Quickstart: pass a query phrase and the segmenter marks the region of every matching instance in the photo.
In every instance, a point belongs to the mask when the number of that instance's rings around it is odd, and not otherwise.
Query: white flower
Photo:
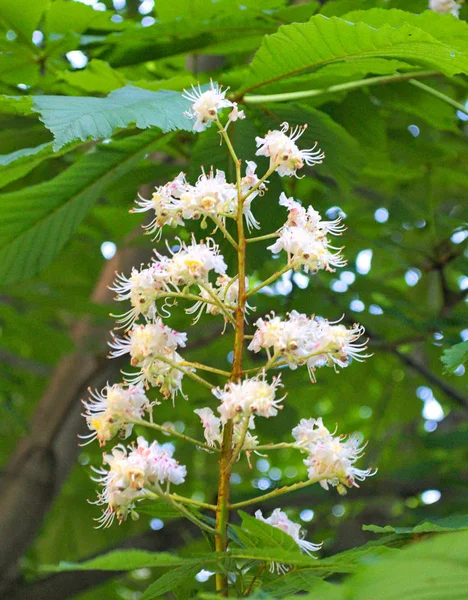
[[[178,286],[196,283],[199,279],[205,283],[208,279],[209,272],[213,271],[218,274],[225,274],[227,266],[222,255],[220,254],[218,245],[211,238],[207,238],[206,242],[196,243],[195,239],[192,239],[192,243],[188,247],[185,243],[181,243],[181,247],[177,252],[173,252],[168,267],[172,283]],[[157,257],[160,258],[160,254],[156,252]]]
[[[315,382],[314,372],[317,367],[327,366],[335,368],[348,366],[350,358],[361,362],[371,356],[364,353],[366,349],[366,343],[356,343],[364,332],[364,328],[357,324],[348,329],[342,325],[334,323],[329,323],[326,319],[310,318],[303,314],[292,310],[287,319],[283,320],[272,313],[265,319],[258,319],[255,324],[257,328],[248,349],[255,352],[265,349],[270,359],[273,355],[286,361],[289,367],[293,369],[300,365],[307,364],[311,378]]]
[[[291,537],[292,537],[302,552],[312,556],[311,552],[315,552],[321,549],[322,544],[314,544],[303,539],[303,536],[300,524],[295,523],[289,519],[285,513],[280,508],[276,508],[268,518],[264,518],[261,510],[257,510],[255,514],[255,518],[274,527],[279,529]],[[270,571],[272,572],[276,569],[278,572],[283,574],[288,571],[288,568],[284,565],[277,563],[270,563]]]
[[[322,221],[321,214],[310,205],[306,209],[292,197],[288,198],[283,191],[280,196],[279,204],[286,207],[289,212],[287,221],[285,227],[300,227],[308,230],[313,233],[318,237],[326,236],[328,234],[337,235],[341,235],[346,228],[341,222],[341,216],[332,221]]]
[[[230,419],[238,421],[251,415],[260,416],[268,418],[277,415],[278,411],[283,406],[279,403],[285,398],[275,399],[276,389],[281,386],[280,378],[274,378],[270,385],[265,379],[265,374],[263,373],[262,377],[250,378],[237,383],[229,382],[223,389],[217,388],[211,392],[221,401],[218,411],[220,413],[222,423],[225,424]]]
[[[233,108],[228,117],[231,122],[237,121],[238,119],[242,120],[246,118],[243,110],[238,110],[238,106],[236,102],[232,103]]]
[[[177,332],[164,324],[161,318],[157,318],[153,323],[149,323],[145,325],[134,325],[132,329],[128,332],[128,337],[121,339],[113,335],[113,341],[108,344],[114,350],[109,354],[113,359],[128,353],[131,357],[131,362],[132,366],[139,366],[147,360],[159,355],[171,354],[178,346],[185,346],[187,339],[187,334]]]
[[[212,447],[216,444],[221,444],[222,437],[221,434],[221,420],[215,416],[211,408],[206,407],[204,408],[194,410],[194,413],[198,415],[204,428],[204,436],[208,445]]]
[[[257,149],[256,155],[270,157],[270,169],[274,167],[280,176],[289,176],[296,175],[296,171],[304,166],[304,163],[310,166],[322,163],[325,156],[320,149],[316,150],[318,143],[316,142],[312,149],[304,150],[300,150],[295,143],[305,131],[306,125],[302,127],[295,127],[287,136],[286,134],[290,128],[288,123],[284,122],[281,126],[281,130],[269,131],[264,138],[256,137]]]
[[[114,286],[109,288],[117,293],[115,300],[120,301],[130,300],[132,308],[121,315],[111,315],[119,317],[117,322],[123,327],[128,327],[133,325],[141,314],[147,319],[153,319],[156,314],[156,306],[155,302],[158,297],[164,296],[164,291],[171,292],[170,281],[170,274],[168,268],[170,259],[166,257],[161,257],[161,260],[153,262],[150,266],[139,271],[133,267],[131,274],[128,278],[122,274],[117,274]]]
[[[288,256],[288,263],[294,266],[294,270],[298,270],[301,266],[307,274],[309,272],[315,273],[319,270],[335,271],[334,267],[343,267],[348,263],[340,254],[341,249],[329,245],[326,237],[317,236],[304,227],[288,227],[286,226],[282,228],[279,238],[272,245],[268,247],[274,255],[283,250],[287,252]]]
[[[184,224],[176,204],[173,203],[192,188],[185,179],[185,174],[181,172],[175,179],[162,186],[157,188],[150,199],[145,199],[140,196],[136,203],[138,208],[134,208],[129,212],[142,213],[153,209],[156,217],[147,225],[142,225],[147,234],[155,234],[155,239],[160,239],[162,232],[162,227],[167,224],[172,227]]]
[[[109,469],[92,469],[100,476],[94,480],[100,483],[104,489],[98,495],[98,499],[94,504],[107,505],[99,521],[101,527],[109,527],[116,516],[120,522],[126,519],[129,513],[135,518],[139,517],[134,511],[136,502],[144,498],[147,493],[155,490],[161,494],[159,485],[165,483],[178,485],[184,482],[186,474],[186,467],[178,464],[176,460],[172,458],[172,453],[164,449],[155,442],[149,444],[143,437],[138,437],[136,446],[132,445],[127,448],[121,445],[114,447],[111,454],[104,455],[104,464],[109,465]]]
[[[143,386],[139,385],[135,386],[130,385],[125,387],[121,384],[115,384],[111,386],[107,384],[101,391],[89,389],[91,399],[83,402],[86,412],[85,416],[88,427],[92,433],[87,436],[78,436],[88,440],[87,444],[97,439],[102,447],[119,432],[124,439],[131,434],[134,425],[128,421],[139,420],[158,402],[150,402],[145,393]]]
[[[347,437],[341,436],[334,437],[323,424],[322,419],[302,419],[299,425],[293,429],[292,434],[296,441],[296,446],[308,452],[308,457],[303,462],[308,468],[308,475],[309,479],[321,478],[320,485],[327,490],[329,485],[338,486],[338,490],[341,494],[346,493],[345,487],[358,487],[356,480],[362,481],[368,477],[374,475],[376,471],[358,469],[354,465],[363,455],[364,446],[360,446],[358,438],[354,436]]]
[[[200,85],[198,87],[192,86],[192,91],[184,91],[183,97],[187,99],[193,103],[190,110],[185,112],[184,115],[191,119],[195,119],[195,123],[193,127],[194,131],[201,132],[211,125],[211,122],[217,120],[217,115],[219,111],[226,107],[234,107],[233,103],[225,98],[227,90],[221,91],[220,87],[211,81],[209,90],[202,92]]]
[[[459,11],[461,7],[463,0],[461,2],[457,2],[453,0],[429,0],[429,9],[441,14],[451,14],[458,18],[459,16]]]

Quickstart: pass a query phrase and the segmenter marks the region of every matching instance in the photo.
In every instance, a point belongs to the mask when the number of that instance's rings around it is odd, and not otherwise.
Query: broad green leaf
[[[5,155],[0,155],[0,188],[4,187],[10,183],[24,176],[45,160],[58,157],[73,150],[79,143],[65,147],[60,152],[53,153],[53,142],[46,142],[34,148],[24,148]]]
[[[281,530],[266,523],[242,511],[239,511],[242,521],[241,533],[248,532],[251,541],[255,547],[266,547],[279,550],[288,553],[300,553],[299,547],[293,538],[289,535]],[[242,535],[241,539],[245,544],[246,536]]]
[[[163,501],[155,501],[150,504],[140,504],[138,507],[138,513],[145,514],[153,517],[162,518],[181,518],[181,513],[177,509]]]
[[[182,565],[188,560],[168,553],[157,553],[141,550],[117,550],[83,562],[62,562],[58,565],[49,565],[42,568],[43,571],[54,572],[85,570],[120,571],[129,571],[140,568],[163,567],[172,567]],[[192,566],[194,561],[189,561]]]
[[[200,565],[191,563],[190,564],[182,565],[164,574],[146,589],[140,597],[140,600],[150,600],[161,596],[184,585],[189,578],[193,578],[200,569]]]
[[[231,549],[229,553],[230,557],[248,560],[252,560],[270,562],[301,567],[306,567],[318,573],[350,573],[356,571],[356,564],[350,561],[349,562],[339,561],[335,562],[333,558],[322,560],[317,560],[304,554],[293,551],[283,550],[275,546],[271,547],[253,547],[242,549]]]
[[[50,0],[35,0],[32,2],[29,0],[2,0],[0,3],[0,25],[7,29],[11,29],[21,36],[22,41],[26,42],[32,45],[32,33],[36,28]]]
[[[299,569],[280,577],[276,577],[272,582],[262,588],[262,591],[271,592],[276,597],[282,597],[294,594],[298,592],[309,592],[314,591],[318,598],[322,598],[322,594],[329,592],[336,591],[336,599],[340,598],[339,592],[339,588],[320,579],[315,572],[311,572],[305,569]]]
[[[0,114],[23,115],[28,115],[33,114],[33,103],[31,97],[27,96],[16,96],[0,95]]]
[[[453,373],[458,366],[463,364],[468,361],[468,340],[463,342],[462,342],[455,345],[450,348],[445,349],[441,359],[444,364],[444,371],[447,373]]]
[[[377,8],[364,11],[361,10],[348,13],[343,16],[344,19],[354,22],[363,22],[374,27],[380,27],[385,24],[398,28],[405,24],[416,27],[426,32],[445,44],[466,54],[468,51],[468,24],[464,21],[458,19],[452,15],[442,15],[429,10],[426,11],[421,14],[414,14],[401,10],[394,9],[388,10]]]
[[[116,22],[111,20],[112,15],[115,14],[108,10],[103,12],[95,10],[90,6],[77,2],[70,2],[66,0],[54,0],[51,4],[46,14],[45,25],[45,31],[49,36],[52,34],[67,34],[71,32],[79,34],[90,28],[94,30],[114,31],[126,28],[125,22]]]
[[[115,89],[124,87],[126,83],[126,78],[121,74],[106,63],[106,62],[96,59],[92,59],[88,64],[85,69],[77,71],[61,71],[58,76],[72,86],[87,93],[94,93],[107,94],[111,92]]]
[[[440,519],[435,522],[424,522],[414,527],[396,527],[388,525],[383,527],[372,525],[363,525],[362,528],[365,531],[370,531],[374,533],[418,534],[421,533],[431,533],[448,532],[468,528],[468,515],[461,515],[459,516],[449,517],[445,519]]]
[[[164,132],[178,129],[191,130],[193,124],[183,113],[189,108],[190,102],[182,97],[180,93],[163,90],[153,92],[130,86],[126,86],[110,93],[106,98],[51,96],[33,96],[34,110],[40,114],[40,118],[48,129],[54,134],[54,151],[73,140],[101,139],[110,137],[117,128],[125,128],[134,123],[139,129],[158,127]]]
[[[51,181],[0,196],[0,207],[3,217],[0,227],[0,277],[4,283],[27,279],[49,264],[55,257],[76,229],[92,205],[104,188],[114,180],[130,170],[148,153],[160,147],[165,141],[155,132],[148,132],[117,142],[103,145],[84,157]]]
[[[287,25],[280,28],[277,33],[265,37],[261,47],[252,61],[251,72],[244,93],[278,80],[310,71],[336,62],[367,58],[393,58],[439,71],[448,75],[468,72],[468,57],[418,28],[405,24],[396,29],[386,24],[377,29],[365,23],[352,23],[336,17],[328,19],[320,14],[311,18],[308,23]]]
[[[238,0],[225,0],[213,3],[212,0],[180,0],[176,3],[170,0],[158,0],[156,7],[158,17],[163,21],[171,21],[180,18],[181,15],[195,21],[200,21],[199,16],[202,15],[204,20],[223,15],[237,14],[239,11],[239,4]],[[260,11],[269,11],[283,7],[286,3],[286,0],[243,0],[242,4],[243,6],[242,10],[249,11],[249,13]]]
[[[361,570],[346,583],[347,597],[351,600],[400,600],[406,598],[413,600],[465,600],[468,581],[468,532],[458,532],[434,536],[429,540],[411,545],[379,564]]]

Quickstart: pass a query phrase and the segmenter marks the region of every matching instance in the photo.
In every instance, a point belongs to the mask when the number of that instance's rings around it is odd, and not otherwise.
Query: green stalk
[[[231,510],[240,508],[268,500],[276,497],[282,495],[307,487],[327,478],[327,476],[324,476],[306,481],[299,482],[295,484],[289,486],[285,486],[277,489],[269,493],[244,501],[229,505]]]
[[[358,88],[407,80],[412,80],[417,77],[424,77],[440,75],[440,73],[429,71],[421,71],[419,72],[403,73],[387,76],[380,76],[329,86],[328,88],[305,90],[304,91],[290,92],[266,95],[247,95],[243,97],[242,101],[247,104],[253,104],[275,102],[282,102],[309,98],[337,92],[350,91]]]

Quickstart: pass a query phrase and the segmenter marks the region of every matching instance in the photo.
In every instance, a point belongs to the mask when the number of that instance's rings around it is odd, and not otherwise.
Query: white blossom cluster
[[[130,277],[118,273],[114,286],[109,288],[117,293],[115,300],[120,302],[130,300],[131,309],[121,315],[117,315],[120,327],[132,326],[141,315],[148,321],[154,320],[158,313],[157,300],[169,298],[174,292],[179,294],[193,285],[197,286],[200,300],[196,300],[194,307],[187,309],[188,313],[196,312],[206,306],[206,312],[210,314],[219,314],[224,304],[227,314],[232,314],[237,305],[238,283],[226,275],[227,266],[217,244],[210,237],[198,244],[193,238],[190,245],[180,242],[176,251],[169,248],[170,258],[155,251],[156,259],[147,267],[132,270]],[[213,286],[209,281],[211,272],[220,275]],[[167,313],[169,305],[166,301],[162,310]]]
[[[227,182],[225,173],[221,170],[211,171],[207,173],[203,170],[195,185],[191,185],[186,181],[185,174],[181,173],[172,181],[156,189],[151,198],[147,199],[141,197],[136,201],[137,206],[131,212],[140,213],[154,210],[154,217],[150,223],[143,226],[147,234],[154,235],[154,239],[159,239],[162,234],[162,228],[166,225],[174,228],[178,226],[185,226],[187,220],[196,220],[210,218],[216,223],[221,222],[224,226],[227,219],[236,217],[238,208],[237,188],[235,184]],[[263,194],[265,189],[265,183],[260,183],[256,174],[257,164],[252,161],[247,161],[245,175],[241,181],[241,188],[242,196],[246,198],[243,202],[243,212],[248,229],[260,228],[251,211],[251,203],[259,194]]]
[[[143,383],[147,386],[159,387],[162,394],[166,397],[171,396],[173,399],[178,392],[182,392],[181,388],[183,375],[183,371],[177,368],[177,364],[184,361],[176,350],[179,346],[185,347],[188,334],[178,332],[165,325],[159,316],[154,322],[143,325],[135,325],[123,339],[113,335],[113,341],[108,344],[111,348],[110,358],[116,358],[129,353],[131,360],[131,365],[140,369],[139,373],[127,374],[127,380],[135,385]]]
[[[365,329],[357,323],[348,328],[338,323],[331,323],[324,319],[313,317],[308,318],[305,314],[292,310],[285,320],[272,313],[265,318],[258,319],[255,324],[257,328],[248,349],[256,353],[263,349],[266,350],[269,358],[281,359],[293,370],[302,365],[307,365],[311,379],[315,381],[315,369],[324,366],[344,368],[349,365],[351,359],[361,362],[371,355],[365,354],[366,342],[357,343]]]
[[[98,520],[100,527],[109,527],[116,516],[121,523],[130,513],[133,518],[138,518],[135,508],[135,503],[153,493],[158,493],[163,483],[178,485],[184,482],[186,475],[186,467],[178,463],[172,456],[172,452],[162,447],[156,442],[149,443],[142,437],[138,437],[136,446],[132,445],[127,448],[120,444],[114,447],[111,454],[105,454],[103,458],[104,462],[109,468],[94,469],[98,476],[95,480],[101,485],[102,489],[95,504],[106,506],[102,515]]]
[[[239,281],[239,275],[228,276],[226,262],[216,242],[210,236],[198,242],[193,235],[189,244],[176,237],[176,243],[167,244],[167,254],[156,251],[152,263],[132,269],[129,276],[118,274],[112,288],[118,302],[130,302],[130,309],[117,317],[117,324],[125,330],[122,336],[112,334],[110,358],[128,356],[135,373],[123,372],[124,382],[91,391],[89,399],[83,402],[89,435],[82,437],[89,443],[95,440],[102,446],[117,436],[127,439],[136,423],[175,435],[209,452],[221,450],[227,427],[232,425],[232,464],[244,453],[249,461],[250,453],[269,448],[261,446],[255,433],[256,417],[273,418],[278,415],[285,397],[278,392],[282,385],[280,376],[269,376],[268,371],[287,365],[291,370],[306,364],[313,382],[317,367],[345,368],[353,360],[361,361],[368,357],[365,342],[359,341],[365,329],[357,323],[348,328],[342,324],[292,311],[282,318],[273,313],[255,322],[255,330],[248,348],[252,352],[266,351],[268,362],[261,367],[244,372],[239,365],[230,373],[207,365],[185,361],[178,351],[187,345],[187,334],[173,329],[164,322],[174,305],[182,299],[192,303],[185,310],[197,322],[204,315],[219,315],[236,327],[252,309],[246,302],[247,297],[270,282],[271,278],[252,290],[248,278]],[[238,252],[238,260],[246,261],[240,249],[245,241],[244,220],[248,233],[260,227],[251,210],[252,201],[265,192],[269,177],[275,171],[281,176],[294,176],[306,165],[313,166],[322,162],[325,155],[315,146],[303,151],[296,144],[307,126],[291,128],[284,122],[279,130],[269,131],[263,138],[257,137],[257,155],[269,158],[269,168],[262,178],[257,175],[257,164],[247,160],[245,173],[235,184],[228,181],[223,171],[204,170],[194,185],[190,184],[183,173],[156,189],[150,199],[139,198],[133,212],[152,212],[154,216],[144,230],[159,240],[163,227],[185,227],[189,220],[200,220],[203,230],[208,219]],[[119,522],[130,516],[137,518],[136,503],[147,498],[162,497],[178,505],[168,487],[184,483],[187,468],[179,464],[165,447],[138,436],[136,443],[126,447],[120,444],[104,457],[104,467],[96,470],[101,488],[96,504],[105,506],[99,524],[108,527],[117,516]],[[345,228],[340,218],[326,222],[312,206],[307,207],[283,193],[278,201],[289,213],[280,231],[246,240],[256,242],[277,237],[269,248],[274,255],[286,251],[289,268],[313,273],[321,269],[331,271],[346,264],[339,249],[329,244],[328,235],[341,235]],[[373,474],[370,469],[362,470],[354,467],[363,450],[356,436],[336,437],[325,428],[321,419],[303,419],[293,431],[294,444],[278,444],[307,452],[308,479],[319,481],[324,488],[337,487],[340,493]],[[180,393],[185,375],[210,389],[216,401],[215,411],[210,405],[194,410],[202,424],[205,443],[153,422],[152,408],[159,403],[148,398],[149,388],[158,388],[163,397],[173,399]],[[246,116],[218,85],[211,83],[206,91],[199,86],[184,95],[192,104],[186,116],[194,121],[194,131],[202,131],[214,123],[230,148],[226,132],[230,124]],[[293,523],[279,507],[266,519],[259,510],[255,517],[291,536],[303,552],[310,554],[322,546],[303,540],[299,524]],[[200,375],[205,370],[225,377],[228,383],[216,388]],[[240,219],[237,242],[229,233],[230,221]],[[220,124],[219,113],[225,108],[231,108],[225,127]],[[288,567],[272,564],[272,568],[284,573]],[[236,340],[236,352],[243,340],[243,332]]]
[[[86,410],[84,415],[91,434],[81,437],[90,443],[97,439],[102,447],[119,433],[124,440],[130,435],[133,429],[133,421],[141,420],[157,402],[150,402],[142,385],[131,385],[115,384],[111,386],[107,384],[101,391],[90,389],[90,400],[82,402]]]
[[[308,452],[308,457],[303,462],[308,468],[308,479],[319,479],[320,485],[328,491],[330,485],[336,487],[341,494],[346,493],[346,487],[359,487],[355,480],[362,481],[376,473],[370,469],[359,469],[353,465],[363,456],[364,446],[361,446],[357,436],[334,436],[323,424],[322,418],[316,419],[302,419],[299,424],[292,431],[296,446]]]
[[[282,531],[294,539],[300,550],[310,556],[312,556],[312,552],[320,550],[323,544],[315,544],[304,539],[303,533],[300,525],[290,520],[284,512],[280,508],[276,508],[268,518],[263,517],[262,510],[257,510],[255,514],[255,518]],[[270,565],[270,571],[272,572],[276,571],[281,574],[284,574],[289,570],[284,564],[271,562]]]
[[[464,1],[464,0],[457,2],[454,0],[429,0],[429,9],[435,12],[442,14],[451,14],[458,18],[460,9]]]
[[[340,217],[332,221],[322,221],[320,214],[310,206],[306,209],[292,198],[287,198],[283,192],[280,198],[280,205],[287,207],[289,212],[286,224],[280,229],[279,236],[275,243],[269,247],[272,253],[277,254],[284,250],[288,256],[288,263],[296,270],[303,268],[306,273],[310,272],[314,273],[320,270],[334,271],[334,267],[343,267],[348,263],[340,254],[341,249],[330,245],[326,234],[339,235],[345,230]]]

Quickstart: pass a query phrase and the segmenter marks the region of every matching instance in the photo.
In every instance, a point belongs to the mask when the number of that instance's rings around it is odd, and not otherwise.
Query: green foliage
[[[459,366],[465,364],[468,360],[468,341],[464,341],[451,347],[451,348],[445,350],[441,359],[445,366],[445,372],[449,373],[453,373]]]

